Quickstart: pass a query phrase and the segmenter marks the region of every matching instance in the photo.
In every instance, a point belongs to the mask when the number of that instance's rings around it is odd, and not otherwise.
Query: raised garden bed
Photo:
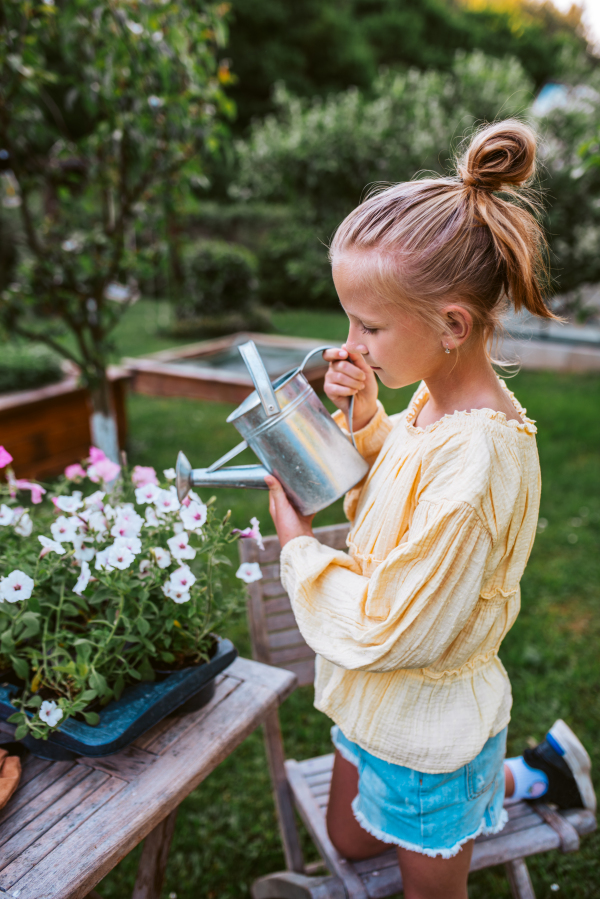
[[[75,374],[70,373],[60,382],[31,390],[0,394],[0,430],[2,444],[15,459],[14,467],[17,477],[25,478],[44,479],[61,473],[66,466],[87,456],[91,442],[90,423],[91,406],[87,390],[79,385]],[[129,374],[126,368],[110,367],[109,372],[118,424],[119,444],[124,449],[127,429],[125,399]]]
[[[123,364],[127,366],[132,376],[131,387],[134,392],[155,396],[173,396],[227,402],[238,404],[252,392],[254,387],[237,346],[252,339],[258,348],[269,375],[273,379],[298,366],[310,350],[322,345],[328,341],[243,332],[239,332],[229,336],[182,346],[141,357],[124,359]],[[305,374],[315,390],[321,391],[328,364],[316,356],[306,367]]]

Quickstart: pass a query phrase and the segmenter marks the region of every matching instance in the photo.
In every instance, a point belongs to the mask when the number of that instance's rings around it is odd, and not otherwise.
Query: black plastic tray
[[[234,661],[238,652],[228,639],[218,638],[217,652],[208,663],[172,673],[160,682],[141,682],[126,689],[119,700],[108,703],[99,713],[100,720],[97,725],[91,726],[74,719],[69,719],[50,735],[47,740],[38,740],[28,736],[23,739],[23,744],[34,754],[43,758],[55,760],[69,760],[81,755],[96,757],[109,755],[123,749],[163,718],[184,705],[198,707],[210,700],[214,691],[214,678]],[[10,684],[0,684],[0,719],[5,720],[17,711],[10,699],[19,691],[17,686]],[[193,700],[201,692],[200,703]]]

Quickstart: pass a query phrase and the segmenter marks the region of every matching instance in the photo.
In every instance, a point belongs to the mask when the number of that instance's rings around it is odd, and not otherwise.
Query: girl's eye
[[[365,325],[361,324],[361,331],[366,334],[374,334],[379,329],[373,328],[367,328]]]

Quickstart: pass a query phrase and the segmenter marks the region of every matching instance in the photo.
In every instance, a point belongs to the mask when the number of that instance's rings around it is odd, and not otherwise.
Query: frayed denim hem
[[[495,825],[487,825],[483,818],[478,828],[474,833],[463,838],[450,848],[438,849],[425,848],[385,833],[369,823],[362,812],[356,808],[360,797],[358,795],[352,802],[352,810],[355,818],[363,829],[382,842],[393,845],[431,857],[450,858],[456,856],[464,844],[482,835],[494,834],[500,832],[508,822],[508,814],[503,808],[499,822]]]
[[[338,726],[334,725],[331,729],[331,739],[334,746],[343,758],[358,768],[359,760],[357,756],[351,752],[351,750],[345,745],[342,742],[338,737],[340,730]]]

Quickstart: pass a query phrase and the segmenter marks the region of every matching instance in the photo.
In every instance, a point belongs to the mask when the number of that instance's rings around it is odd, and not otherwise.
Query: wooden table
[[[178,807],[182,800],[286,698],[297,683],[293,673],[239,657],[218,679],[214,699],[200,711],[166,718],[125,750],[103,759],[80,758],[75,762],[49,762],[29,756],[25,762],[22,780],[16,793],[0,813],[0,897],[6,895],[14,899],[81,899],[145,837],[133,899],[159,899]]]

